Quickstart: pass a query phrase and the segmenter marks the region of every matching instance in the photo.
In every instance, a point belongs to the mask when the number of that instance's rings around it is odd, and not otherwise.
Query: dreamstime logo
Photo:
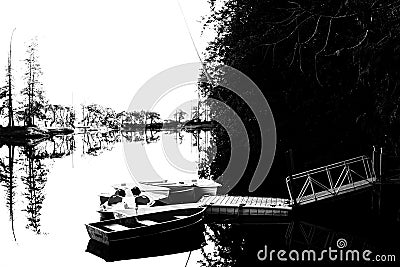
[[[379,254],[373,255],[373,252],[369,250],[345,249],[348,245],[347,240],[343,238],[339,238],[336,243],[337,248],[327,247],[329,248],[319,251],[312,249],[308,249],[300,251],[295,249],[289,251],[281,249],[282,250],[275,250],[273,249],[269,250],[266,244],[263,249],[259,250],[257,254],[258,261],[291,261],[295,262],[304,261],[308,261],[312,262],[319,261],[339,261],[344,262],[348,261],[353,262],[365,261],[367,262],[371,261],[376,262],[396,262],[396,255],[390,254]]]
[[[241,72],[229,66],[221,65],[215,71],[218,75],[218,86],[222,86],[241,98],[253,112],[258,123],[261,135],[261,147],[258,165],[250,182],[248,190],[252,192],[260,186],[266,178],[274,159],[276,143],[276,132],[274,119],[267,101],[261,91],[251,79]],[[229,192],[241,179],[249,160],[250,144],[248,134],[245,127],[238,114],[230,107],[224,103],[214,98],[207,98],[207,104],[219,112],[213,112],[212,119],[224,127],[230,138],[231,151],[229,163],[223,173],[216,181],[223,185],[219,192],[224,194]],[[146,110],[151,111],[159,100],[178,88],[192,84],[198,84],[200,71],[202,67],[201,63],[187,63],[170,68],[157,74],[147,81],[138,91],[133,98],[129,106],[128,111]],[[129,171],[134,179],[143,175],[160,178],[154,168],[152,158],[148,156],[144,147],[134,146],[128,143],[124,143],[124,152]],[[164,134],[161,140],[165,156],[170,165],[181,171],[192,172],[194,162],[190,162],[181,155],[177,143],[173,141]],[[146,174],[140,172],[144,169],[146,170]]]
[[[347,247],[347,240],[342,238],[341,238],[337,240],[337,244],[336,242],[338,248],[341,249]]]

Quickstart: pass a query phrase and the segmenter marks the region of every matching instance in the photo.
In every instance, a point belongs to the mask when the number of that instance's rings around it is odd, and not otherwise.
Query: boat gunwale
[[[92,228],[102,233],[106,236],[107,240],[106,244],[109,244],[111,242],[115,242],[121,240],[131,239],[136,238],[142,237],[137,235],[124,238],[110,239],[110,235],[114,233],[118,233],[120,234],[125,232],[138,231],[141,229],[147,229],[151,228],[160,227],[162,230],[156,233],[143,234],[145,236],[162,233],[179,229],[193,225],[200,222],[204,219],[204,213],[207,207],[201,207],[187,209],[187,210],[171,210],[148,214],[138,215],[140,216],[153,215],[165,213],[169,213],[175,211],[200,210],[192,214],[191,214],[184,218],[176,218],[171,220],[160,222],[154,225],[140,225],[136,227],[130,229],[118,231],[107,231],[103,229],[98,227],[97,224],[107,224],[107,222],[114,221],[118,220],[118,221],[127,219],[132,218],[136,218],[139,216],[134,216],[116,219],[104,220],[104,221],[86,224],[85,225],[87,229]],[[201,217],[194,222],[187,224],[181,226],[173,227],[173,229],[163,229],[166,224],[177,223],[181,221],[184,221],[195,218],[197,217]],[[101,241],[95,238],[95,240],[105,243]]]

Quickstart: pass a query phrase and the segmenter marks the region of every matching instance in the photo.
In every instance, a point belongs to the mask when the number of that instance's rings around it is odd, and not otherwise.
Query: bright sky
[[[96,0],[84,1],[80,0],[60,1],[38,0],[34,1],[24,0],[2,0],[0,4],[1,15],[0,20],[0,85],[4,84],[7,61],[9,40],[13,28],[16,27],[13,42],[13,64],[17,94],[22,87],[21,81],[26,44],[33,36],[38,36],[40,59],[43,71],[43,81],[47,96],[53,104],[71,105],[72,97],[75,105],[82,103],[87,104],[96,103],[119,110],[126,110],[137,89],[150,78],[159,72],[179,64],[198,61],[197,56],[184,22],[177,0],[150,0],[142,1],[122,0],[112,1]],[[206,1],[180,0],[183,9],[198,49],[202,52],[206,46],[207,38],[201,36],[201,27],[200,18],[209,11]]]

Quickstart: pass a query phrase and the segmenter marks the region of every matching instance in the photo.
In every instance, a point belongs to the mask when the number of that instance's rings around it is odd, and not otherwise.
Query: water
[[[70,266],[74,264],[90,266],[102,266],[107,263],[101,258],[85,251],[94,245],[89,242],[84,224],[100,220],[97,211],[99,204],[98,194],[108,189],[113,183],[132,182],[131,174],[126,165],[123,149],[123,143],[128,143],[133,146],[144,147],[152,161],[155,173],[164,178],[193,178],[208,172],[201,169],[205,165],[203,161],[206,157],[204,150],[210,143],[206,134],[198,136],[186,132],[154,133],[135,133],[123,134],[113,132],[105,134],[98,133],[59,137],[40,143],[33,147],[3,145],[0,149],[1,188],[0,193],[0,232],[1,266],[51,266]],[[209,222],[194,232],[177,235],[169,240],[153,240],[149,243],[144,243],[134,251],[127,247],[124,255],[115,256],[113,266],[186,266],[223,266],[264,265],[268,263],[257,258],[257,253],[266,246],[270,249],[314,249],[318,251],[329,247],[336,248],[338,239],[342,238],[346,240],[349,248],[363,250],[367,248],[375,253],[392,254],[400,260],[398,253],[400,246],[400,198],[398,194],[399,186],[384,186],[341,201],[303,209],[298,215],[281,222],[271,223],[239,223],[235,220],[216,224]],[[162,137],[164,133],[177,143],[179,151],[185,158],[201,168],[184,170],[169,166],[162,152]],[[140,249],[152,256],[137,259]],[[147,173],[148,169],[144,168],[136,173]],[[140,163],[138,158],[129,159]],[[275,259],[274,264],[283,264]],[[157,248],[158,242],[163,246]],[[166,253],[170,255],[157,256]]]
[[[89,240],[84,224],[99,221],[99,215],[96,211],[99,206],[98,194],[109,189],[112,184],[133,181],[127,167],[123,151],[123,142],[127,142],[137,146],[144,146],[153,160],[155,170],[165,178],[192,178],[197,177],[197,170],[179,173],[175,168],[165,168],[166,163],[160,158],[154,158],[162,148],[160,141],[163,133],[127,133],[123,134],[112,132],[107,134],[93,133],[93,134],[56,137],[32,147],[11,146],[3,145],[0,149],[1,186],[0,195],[1,202],[0,211],[1,251],[6,253],[2,253],[1,266],[5,266],[29,264],[34,266],[45,264],[60,264],[64,265],[79,264],[101,265],[105,261],[85,251]],[[172,132],[168,134],[177,141],[179,151],[190,161],[198,161],[200,153],[196,142],[203,139],[196,139],[193,135],[183,132]],[[167,256],[166,263],[170,258],[173,263],[181,255]],[[153,262],[152,258],[142,261]]]

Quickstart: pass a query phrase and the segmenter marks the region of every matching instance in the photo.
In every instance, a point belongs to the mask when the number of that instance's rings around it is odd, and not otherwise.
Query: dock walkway
[[[235,196],[224,195],[210,196],[204,196],[196,203],[191,203],[171,205],[156,207],[140,207],[138,211],[131,210],[117,211],[123,217],[169,210],[190,208],[203,206],[207,207],[205,211],[206,216],[213,219],[223,217],[248,217],[260,218],[267,220],[286,219],[291,213],[292,209],[300,206],[318,202],[323,200],[334,199],[339,196],[343,196],[358,192],[368,188],[375,184],[376,180],[375,172],[371,160],[365,156],[355,158],[300,173],[287,177],[286,181],[289,192],[290,199],[281,198],[265,197]]]
[[[292,210],[289,199],[265,197],[233,196],[221,195],[223,196],[204,196],[198,203],[207,207],[206,212],[207,215],[225,215],[248,216],[288,216],[290,211]]]

